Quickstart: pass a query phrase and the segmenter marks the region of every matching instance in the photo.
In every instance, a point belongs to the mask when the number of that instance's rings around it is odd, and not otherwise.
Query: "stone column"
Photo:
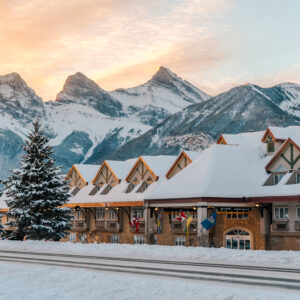
[[[145,244],[149,244],[150,242],[150,210],[149,205],[147,202],[145,205],[144,217],[145,223]]]
[[[87,229],[88,233],[87,236],[88,242],[93,243],[95,239],[93,233],[95,229],[95,209],[93,208],[89,208],[85,210],[87,211],[86,212],[87,216],[86,215],[87,221]]]
[[[208,247],[209,245],[208,231],[201,225],[201,222],[205,220],[207,217],[207,204],[200,206],[197,207],[197,242],[198,246],[203,247]]]

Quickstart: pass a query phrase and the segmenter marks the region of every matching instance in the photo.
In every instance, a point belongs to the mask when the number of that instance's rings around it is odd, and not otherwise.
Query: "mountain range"
[[[45,134],[50,138],[50,143],[54,148],[55,157],[58,165],[62,166],[64,173],[74,163],[79,163],[96,160],[108,155],[130,140],[141,135],[168,117],[189,105],[205,101],[211,97],[164,67],[161,67],[153,77],[146,83],[136,87],[127,89],[119,89],[110,92],[104,90],[93,81],[80,72],[68,77],[62,90],[57,95],[55,101],[44,102],[26,83],[17,72],[0,76],[0,178],[6,177],[10,169],[15,168],[18,164],[22,150],[21,146],[31,128],[31,123],[37,116],[41,120]]]
[[[164,67],[160,67],[156,74],[147,82],[137,87],[112,91],[106,91],[82,73],[77,73],[68,77],[62,89],[54,101],[43,102],[17,73],[0,76],[0,178],[6,177],[11,169],[17,166],[22,152],[21,146],[31,128],[31,123],[37,116],[41,120],[45,134],[49,137],[57,162],[66,173],[73,163],[86,163],[99,164],[106,159],[126,159],[144,154],[177,154],[181,149],[198,150],[208,147],[222,133],[235,133],[256,130],[263,130],[268,126],[279,126],[300,125],[300,85],[292,83],[280,84],[270,88],[264,88],[251,84],[238,86],[214,97],[210,96]]]

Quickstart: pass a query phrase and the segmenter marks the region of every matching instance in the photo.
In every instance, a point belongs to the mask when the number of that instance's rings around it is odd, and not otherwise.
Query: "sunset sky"
[[[115,0],[0,0],[0,75],[17,71],[44,100],[55,99],[56,95],[61,89],[67,76],[79,71],[96,81],[103,88],[109,90],[121,87],[131,87],[145,82],[163,65],[208,93],[214,95],[235,85],[249,82],[267,86],[287,81],[300,83],[300,1],[295,0]]]

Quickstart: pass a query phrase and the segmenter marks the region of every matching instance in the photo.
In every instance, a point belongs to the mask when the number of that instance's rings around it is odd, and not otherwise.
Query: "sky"
[[[215,95],[237,85],[249,82],[265,87],[284,82],[294,82],[300,84],[300,17],[300,1],[296,0],[115,0],[47,0],[0,0],[0,75],[18,72],[44,101],[55,99],[56,95],[62,88],[67,77],[77,72],[81,72],[98,83],[103,89],[110,90],[136,86],[149,80],[162,64],[169,69],[211,95]]]

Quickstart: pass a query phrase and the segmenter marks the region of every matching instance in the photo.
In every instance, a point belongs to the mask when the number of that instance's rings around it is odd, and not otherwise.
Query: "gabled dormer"
[[[280,147],[285,140],[276,138],[270,129],[271,128],[267,128],[261,140],[263,144],[264,142],[266,146],[266,155],[274,155],[274,154]]]
[[[105,186],[105,188],[103,188],[102,194],[108,194],[111,189],[116,185],[119,184],[120,180],[112,169],[107,161],[104,161],[97,173],[92,182],[95,186],[91,191],[89,195],[93,195],[97,193],[101,188]]]
[[[65,179],[68,183],[71,190],[71,194],[75,195],[79,190],[90,183],[94,177],[96,173],[100,167],[99,165],[81,164],[76,164],[72,166]]]
[[[128,193],[132,192],[139,184],[139,189],[135,192],[144,192],[147,188],[149,185],[158,180],[158,177],[149,166],[142,157],[139,157],[131,170],[125,180],[129,183],[125,192]]]
[[[170,179],[179,172],[186,167],[191,163],[192,163],[192,160],[185,151],[182,151],[177,158],[171,167],[168,171],[165,178]]]
[[[87,185],[87,182],[76,166],[77,165],[73,165],[69,171],[65,179],[67,181],[70,188],[70,189],[75,190],[76,186],[79,189]]]
[[[217,144],[226,145],[227,143],[223,135],[221,134],[218,139],[217,142]]]
[[[266,171],[273,173],[277,171],[280,166],[282,170],[290,171],[291,170],[298,170],[300,167],[300,148],[292,139],[288,138],[281,146],[273,157],[266,166]]]

